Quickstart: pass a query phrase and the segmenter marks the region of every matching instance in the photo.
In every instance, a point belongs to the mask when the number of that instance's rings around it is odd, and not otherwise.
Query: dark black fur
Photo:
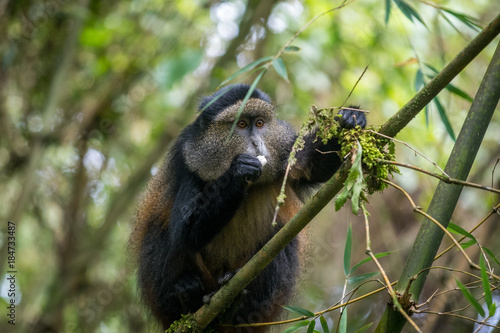
[[[164,166],[150,183],[149,193],[143,203],[143,210],[139,212],[137,226],[131,240],[138,243],[139,260],[138,281],[145,301],[162,324],[166,328],[183,313],[194,312],[201,306],[205,296],[219,289],[218,280],[223,280],[226,273],[234,273],[235,267],[228,267],[221,271],[214,272],[200,263],[199,255],[234,217],[237,210],[252,194],[247,182],[257,180],[260,176],[262,167],[258,159],[246,154],[237,155],[232,162],[230,168],[217,180],[207,183],[188,169],[182,151],[183,143],[191,137],[202,131],[222,110],[244,98],[249,89],[248,85],[235,85],[223,89],[201,101],[200,110],[216,96],[223,95],[203,111],[195,122],[185,129],[176,142]],[[289,299],[299,267],[299,246],[297,238],[279,254],[245,290],[222,317],[224,321],[236,323],[267,321],[278,313],[281,305]],[[338,170],[342,163],[337,153],[340,147],[335,138],[323,146],[320,140],[316,141],[314,132],[306,137],[306,148],[297,154],[298,170],[290,180],[297,193],[327,180]],[[341,124],[345,127],[366,126],[364,113],[354,110],[344,110]],[[253,254],[280,229],[275,228],[249,239],[249,251]],[[269,96],[256,89],[251,96],[271,103]],[[278,188],[285,172],[286,160],[282,160],[283,168],[275,178]],[[246,226],[246,221],[238,221],[243,233]],[[271,221],[262,221],[263,226],[270,225]],[[231,244],[223,244],[221,248],[231,248]],[[292,139],[286,149],[290,150],[293,144]],[[230,329],[219,329],[224,333]],[[269,201],[275,200],[269,196]]]
[[[199,110],[203,110],[202,115],[204,120],[211,120],[222,110],[240,101],[242,101],[248,92],[250,86],[243,84],[236,84],[234,85],[226,86],[217,91],[213,94],[202,98],[199,106]],[[260,99],[265,101],[271,103],[270,97],[262,91],[255,89],[252,93],[250,97]],[[208,103],[215,99],[211,104],[207,106]]]

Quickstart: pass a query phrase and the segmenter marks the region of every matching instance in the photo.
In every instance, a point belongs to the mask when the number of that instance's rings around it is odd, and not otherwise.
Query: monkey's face
[[[269,182],[278,178],[289,153],[290,146],[293,142],[295,133],[289,125],[276,119],[274,106],[260,99],[253,98],[248,100],[240,117],[238,117],[238,112],[241,105],[240,101],[223,110],[211,121],[201,126],[199,133],[185,144],[183,148],[186,163],[191,171],[195,172],[205,181],[212,181],[223,175],[229,168],[234,158],[240,154],[248,154],[255,157],[263,156],[267,162],[262,169],[262,174],[256,183]],[[236,120],[236,126],[231,136],[231,129]]]

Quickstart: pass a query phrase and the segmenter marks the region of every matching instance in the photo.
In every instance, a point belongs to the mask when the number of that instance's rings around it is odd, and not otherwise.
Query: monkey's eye
[[[245,121],[241,120],[239,122],[238,120],[237,126],[241,128],[245,128],[247,127],[247,123]]]
[[[256,121],[255,125],[258,127],[262,127],[264,125],[264,121],[261,119],[260,119]]]

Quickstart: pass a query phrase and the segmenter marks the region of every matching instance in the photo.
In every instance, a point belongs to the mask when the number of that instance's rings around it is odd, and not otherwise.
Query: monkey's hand
[[[355,128],[358,124],[363,129],[366,125],[366,118],[365,113],[361,111],[356,107],[350,106],[349,108],[343,109],[339,111],[339,115],[342,115],[342,118],[339,120],[341,127],[349,129]]]
[[[262,170],[262,164],[259,159],[250,155],[246,154],[240,154],[235,157],[231,164],[229,171],[230,175],[234,177],[235,180],[243,184],[245,184],[251,181],[255,181],[261,176]]]
[[[205,293],[203,283],[199,276],[193,275],[187,275],[182,277],[174,286],[174,291],[178,298],[180,302],[183,309],[183,313],[188,313],[193,306],[193,303],[197,303],[200,297]]]

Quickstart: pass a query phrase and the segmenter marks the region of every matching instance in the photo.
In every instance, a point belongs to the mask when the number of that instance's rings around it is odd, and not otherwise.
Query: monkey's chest
[[[232,273],[243,266],[277,230],[272,225],[272,221],[276,203],[276,199],[275,191],[270,191],[270,189],[261,189],[261,191],[251,191],[232,219],[210,243],[206,247],[201,253],[203,259],[207,267],[215,278],[228,272]]]

